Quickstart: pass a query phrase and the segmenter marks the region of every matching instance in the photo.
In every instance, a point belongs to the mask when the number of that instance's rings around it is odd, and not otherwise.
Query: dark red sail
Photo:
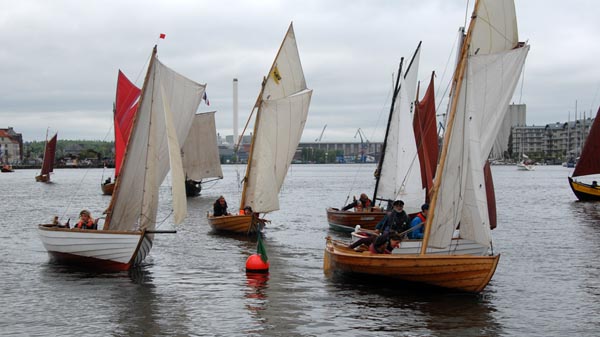
[[[583,149],[572,176],[575,177],[600,173],[600,117],[600,108],[599,108],[584,145]]]
[[[432,72],[430,83],[426,92],[422,100],[416,105],[415,114],[413,121],[413,126],[418,153],[420,163],[422,183],[422,187],[426,189],[426,198],[429,203],[429,192],[433,185],[433,180],[437,164],[439,148],[438,142],[434,87],[434,72]]]
[[[46,175],[53,171],[55,155],[56,151],[57,139],[57,134],[55,134],[46,144],[42,167],[41,171],[41,175]]]

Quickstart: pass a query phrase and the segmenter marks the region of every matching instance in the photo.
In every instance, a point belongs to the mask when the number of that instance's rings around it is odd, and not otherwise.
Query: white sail
[[[420,47],[419,47],[406,73],[401,78],[400,89],[395,106],[390,119],[383,164],[382,165],[379,179],[380,183],[378,187],[377,198],[392,200],[399,199],[403,200],[406,207],[417,208],[425,201],[425,192],[422,186],[421,173],[413,127],[414,105],[416,98],[416,87],[420,54]]]
[[[218,148],[217,141],[215,118],[215,112],[200,113],[195,115],[193,123],[182,149],[182,155],[184,171],[186,178],[198,181],[205,178],[214,177],[223,177]]]
[[[300,60],[292,25],[288,31],[266,80],[259,103],[255,124],[251,160],[248,165],[248,172],[243,199],[245,206],[251,206],[255,212],[269,212],[279,209],[278,195],[298,145],[307,117],[312,91],[307,88]]]
[[[440,177],[441,181],[438,191],[428,245],[432,247],[446,247],[450,242],[455,228],[460,223],[461,237],[489,246],[491,241],[490,228],[483,168],[503,121],[529,49],[528,45],[517,48],[516,21],[513,0],[492,1],[488,0],[480,0],[475,11],[472,36],[474,39],[467,57],[463,83],[459,91],[451,133],[444,165]],[[499,11],[503,14],[491,15]]]
[[[178,167],[171,167],[171,156],[180,156],[179,145],[183,143],[192,124],[192,120],[205,90],[205,86],[194,82],[175,72],[162,64],[154,54],[152,58],[144,84],[139,108],[135,118],[118,182],[111,203],[110,215],[105,228],[116,230],[154,229],[158,204],[158,190],[170,168],[175,171],[172,176],[183,176]],[[171,143],[176,139],[178,144],[170,144],[178,149],[169,153],[168,147],[166,118],[172,115]],[[186,193],[177,187],[175,193]]]

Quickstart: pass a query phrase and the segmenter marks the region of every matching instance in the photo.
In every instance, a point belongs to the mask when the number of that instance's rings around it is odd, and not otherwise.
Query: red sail
[[[116,98],[114,119],[115,133],[115,177],[119,173],[123,156],[131,130],[133,118],[137,110],[139,97],[141,92],[141,90],[137,87],[119,70],[116,94]]]
[[[433,185],[433,180],[437,164],[439,151],[435,105],[434,82],[434,72],[432,72],[430,83],[426,92],[422,100],[417,104],[413,121],[413,126],[418,153],[420,163],[422,183],[422,187],[426,189],[426,198],[429,202],[429,192]]]
[[[42,168],[41,175],[46,175],[53,171],[55,155],[56,151],[57,139],[57,133],[47,142],[45,149]]]
[[[573,177],[595,174],[600,173],[600,158],[599,160],[600,152],[600,107],[589,132],[581,154],[573,173]]]

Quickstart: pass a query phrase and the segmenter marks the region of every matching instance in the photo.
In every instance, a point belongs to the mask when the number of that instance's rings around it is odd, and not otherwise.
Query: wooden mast
[[[420,253],[422,255],[426,254],[431,228],[435,213],[435,209],[439,192],[439,188],[441,184],[442,174],[446,159],[450,139],[452,132],[457,106],[466,66],[469,47],[473,29],[477,16],[477,11],[480,1],[476,0],[467,35],[461,49],[461,55],[457,70],[454,75],[455,88],[447,123],[445,132],[441,156],[436,171],[434,185],[432,189],[433,193],[425,227],[424,235]]]
[[[276,65],[276,62],[281,52],[283,46],[288,36],[293,29],[293,21],[289,27],[282,42],[266,78],[264,78],[261,86],[261,90],[254,105],[253,110],[257,109],[255,121],[254,129],[252,136],[249,155],[245,175],[243,179],[242,192],[240,203],[240,210],[245,209],[246,195],[247,185],[250,172],[254,149],[254,145],[259,125],[259,119],[263,100],[262,97],[264,89],[269,77],[272,76],[273,71]]]
[[[118,191],[120,186],[119,179],[115,179],[115,185],[109,206],[105,212],[106,214],[106,220],[103,229],[106,230],[110,229],[110,225],[112,218],[112,211],[116,202]],[[125,163],[128,156],[127,156],[130,145],[129,140],[137,127],[138,116],[141,106],[141,102],[140,102],[132,123],[132,128],[128,137],[127,145],[126,145],[122,160],[121,171],[125,168]],[[157,50],[157,46],[155,45],[152,52],[148,67],[148,70],[146,74],[140,96],[140,100],[142,100],[144,96],[149,81],[150,71],[154,64],[156,58]]]

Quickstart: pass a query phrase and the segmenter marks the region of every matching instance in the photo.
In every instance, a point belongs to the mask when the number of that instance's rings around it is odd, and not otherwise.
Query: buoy
[[[264,262],[262,259],[260,254],[254,254],[249,256],[246,262],[246,271],[249,272],[265,273],[268,272],[269,266],[269,262]]]

